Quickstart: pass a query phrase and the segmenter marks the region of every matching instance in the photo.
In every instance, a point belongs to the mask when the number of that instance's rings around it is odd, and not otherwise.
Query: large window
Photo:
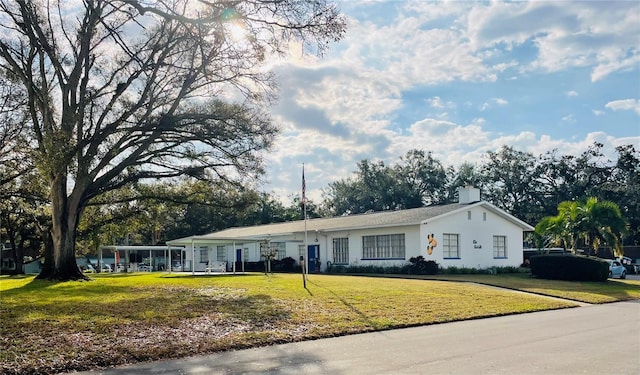
[[[200,246],[199,250],[200,254],[200,263],[207,263],[209,259],[208,258],[209,254],[208,253],[208,246]]]
[[[216,257],[217,261],[226,261],[226,251],[225,246],[217,246]]]
[[[333,238],[333,258],[334,264],[349,264],[349,248],[348,244],[349,238]]]
[[[507,251],[506,236],[493,236],[493,254],[494,258],[507,258]]]
[[[275,260],[280,260],[286,257],[286,242],[272,242],[268,243],[264,242],[260,244],[260,251],[263,258],[270,252],[268,251],[273,251],[275,256]]]
[[[363,236],[363,259],[405,259],[405,234],[393,234],[390,235]]]
[[[443,233],[443,256],[446,260],[446,258],[460,258],[459,239],[459,234]]]

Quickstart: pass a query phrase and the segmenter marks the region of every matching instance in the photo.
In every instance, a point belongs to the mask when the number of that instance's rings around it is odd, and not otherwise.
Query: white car
[[[153,270],[153,267],[149,265],[144,264],[140,264],[139,263],[138,268],[139,271],[150,272]]]
[[[609,278],[618,277],[621,279],[625,279],[626,277],[626,269],[622,263],[617,260],[609,260]]]

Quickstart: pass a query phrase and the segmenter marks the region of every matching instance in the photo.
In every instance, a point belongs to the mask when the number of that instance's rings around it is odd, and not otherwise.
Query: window
[[[471,220],[472,213],[471,211],[467,211],[467,216],[468,220]]]
[[[225,246],[217,246],[217,258],[216,256],[217,261],[226,261]]]
[[[260,251],[261,257],[265,258],[267,254],[271,251],[273,252],[274,258],[272,258],[276,260],[280,260],[286,257],[286,242],[272,242],[268,243],[264,242],[260,244]]]
[[[275,242],[277,243],[272,243],[272,248],[277,251],[276,259],[280,260],[286,257],[286,243],[284,242]]]
[[[459,235],[457,234],[443,233],[443,258],[460,258],[459,241]]]
[[[305,246],[306,245],[302,244],[298,246],[298,248],[299,256],[304,256],[306,260],[307,256],[307,255],[305,251]],[[298,259],[299,260],[301,258],[298,258]]]
[[[200,246],[199,250],[200,254],[200,263],[207,263],[209,259],[208,258],[208,247],[206,246]]]
[[[493,236],[493,254],[494,258],[507,258],[506,237],[507,236]]]
[[[363,236],[363,259],[405,259],[405,234],[393,234],[390,235]]]
[[[334,264],[349,264],[349,257],[348,238],[333,238],[333,258]]]

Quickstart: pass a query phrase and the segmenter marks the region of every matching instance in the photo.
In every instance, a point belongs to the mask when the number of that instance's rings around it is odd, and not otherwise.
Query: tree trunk
[[[52,249],[45,249],[45,265],[37,278],[44,279],[64,281],[75,280],[87,280],[88,278],[82,273],[77,265],[75,257],[75,234],[78,218],[78,208],[70,204],[71,200],[67,196],[66,178],[63,174],[53,179],[51,186],[51,202],[52,216],[51,241],[46,246]]]
[[[9,237],[9,241],[11,249],[10,253],[15,265],[15,269],[10,272],[12,274],[24,274],[23,265],[23,257],[22,253],[18,247],[17,247],[15,239],[15,235],[13,233]]]

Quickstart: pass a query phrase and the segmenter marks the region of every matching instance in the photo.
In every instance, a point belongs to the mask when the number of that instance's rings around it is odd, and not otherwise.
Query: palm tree
[[[622,251],[621,238],[626,229],[627,224],[621,214],[619,207],[614,203],[610,201],[598,201],[596,197],[591,197],[583,204],[579,206],[580,214],[580,219],[577,226],[579,236],[584,240],[585,245],[589,246],[595,253],[601,245],[608,245],[612,247],[615,257],[622,256]]]
[[[555,216],[549,216],[545,217],[536,225],[534,235],[536,246],[540,249],[547,248],[553,246],[561,246],[565,249],[572,246],[571,239],[568,233],[565,229],[565,219],[560,215]]]
[[[595,253],[601,245],[608,245],[612,247],[615,256],[622,256],[621,238],[626,229],[627,224],[616,204],[610,201],[599,201],[594,196],[584,202],[570,201],[563,201],[558,206],[558,215],[545,217],[536,226],[536,236],[556,244],[562,244],[565,249],[570,248],[575,255],[579,239],[583,240],[585,245],[589,246]]]

